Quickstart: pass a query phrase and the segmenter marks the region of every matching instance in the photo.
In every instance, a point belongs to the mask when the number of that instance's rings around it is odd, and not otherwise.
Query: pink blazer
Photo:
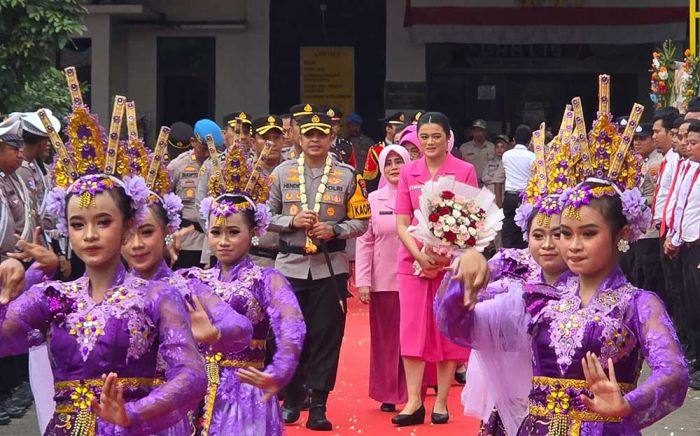
[[[412,223],[415,224],[414,211],[418,209],[422,186],[431,178],[425,159],[425,156],[402,166],[398,186],[395,212],[398,215],[412,216]],[[473,186],[478,187],[476,172],[474,166],[448,153],[443,164],[439,169],[435,177],[436,180],[442,176],[453,175],[456,180]],[[401,244],[399,248],[399,258],[398,273],[413,274],[413,258],[406,248]]]
[[[395,209],[396,195],[396,187],[388,184],[369,195],[371,214],[367,231],[357,239],[356,246],[355,262],[356,286],[369,286],[372,292],[398,292],[398,286],[396,274],[397,266],[396,254],[401,244],[397,233]]]

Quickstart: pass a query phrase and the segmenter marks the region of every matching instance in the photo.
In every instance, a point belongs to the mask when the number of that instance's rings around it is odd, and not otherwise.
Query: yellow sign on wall
[[[302,47],[300,52],[301,84],[301,101],[305,103],[321,104],[339,107],[346,116],[354,110],[354,47]]]

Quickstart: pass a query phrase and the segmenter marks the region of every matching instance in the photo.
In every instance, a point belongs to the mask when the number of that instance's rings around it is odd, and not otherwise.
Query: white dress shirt
[[[677,190],[679,192],[674,209],[672,226],[670,231],[670,235],[672,239],[672,244],[677,247],[684,242],[695,242],[700,236],[700,188],[697,188],[697,182],[700,175],[700,166],[697,162],[689,161],[683,174],[683,177]]]
[[[503,165],[506,174],[505,191],[524,191],[531,176],[531,168],[535,158],[535,154],[527,149],[526,145],[516,144],[514,148],[505,152],[502,157]]]
[[[678,153],[671,149],[664,156],[662,162],[663,170],[659,175],[659,188],[656,197],[655,204],[653,205],[654,211],[653,222],[660,225],[662,219],[664,207],[666,203],[673,178],[675,172],[675,168],[679,158]]]

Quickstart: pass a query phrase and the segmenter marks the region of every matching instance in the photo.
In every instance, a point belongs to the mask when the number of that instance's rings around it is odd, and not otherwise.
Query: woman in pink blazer
[[[396,275],[397,265],[396,254],[401,243],[397,234],[395,208],[397,186],[401,167],[410,161],[409,151],[397,144],[384,147],[379,156],[379,169],[386,183],[383,187],[369,194],[369,201],[372,213],[367,231],[357,239],[356,252],[356,281],[362,302],[370,305],[370,334],[371,342],[369,396],[373,399],[382,403],[381,410],[387,412],[395,412],[395,404],[404,404],[407,399],[405,379],[400,353],[399,334],[399,288]]]
[[[443,113],[429,112],[421,117],[417,125],[418,137],[424,156],[405,165],[402,169],[398,185],[396,205],[397,230],[402,243],[399,249],[398,274],[400,306],[400,343],[407,383],[408,400],[402,412],[391,419],[394,424],[400,426],[422,424],[426,416],[421,397],[423,375],[426,362],[436,362],[438,371],[438,392],[430,420],[435,424],[445,424],[449,419],[447,404],[448,392],[457,364],[466,361],[469,351],[454,344],[440,334],[432,310],[434,298],[443,276],[441,266],[449,262],[421,251],[421,245],[407,231],[408,226],[416,222],[413,218],[414,211],[420,207],[418,201],[424,182],[444,176],[453,176],[457,180],[477,187],[477,177],[473,166],[449,154],[448,140],[450,133],[449,121]],[[420,277],[414,274],[413,264],[416,260],[425,274],[434,278]]]

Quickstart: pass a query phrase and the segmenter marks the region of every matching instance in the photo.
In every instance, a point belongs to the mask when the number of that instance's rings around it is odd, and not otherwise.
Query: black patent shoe
[[[292,424],[299,420],[300,415],[300,411],[299,407],[284,404],[282,407],[282,416],[285,424]]]
[[[445,413],[440,413],[432,412],[431,415],[431,422],[434,424],[447,424],[449,420],[449,413],[448,411]]]
[[[306,423],[306,427],[311,430],[318,431],[328,431],[332,430],[332,423],[327,419],[326,414],[326,406],[324,405],[315,404],[310,406],[309,411],[309,416]]]
[[[396,407],[395,404],[387,403],[382,403],[380,407],[380,410],[383,412],[394,412],[396,411]]]
[[[421,407],[411,414],[401,414],[395,415],[392,419],[393,424],[399,427],[416,425],[423,424],[425,420],[425,409],[423,404]]]

